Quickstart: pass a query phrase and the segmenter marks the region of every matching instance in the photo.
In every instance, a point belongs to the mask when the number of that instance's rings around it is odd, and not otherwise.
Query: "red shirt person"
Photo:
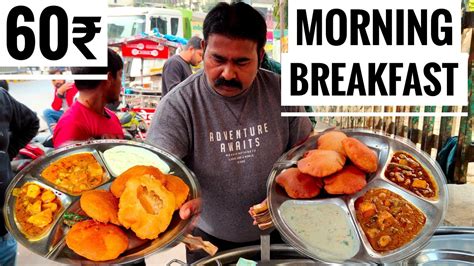
[[[107,80],[76,80],[75,84],[79,92],[77,100],[64,114],[59,121],[54,130],[53,139],[54,147],[57,148],[73,142],[84,141],[91,139],[97,139],[124,138],[123,131],[119,120],[115,114],[106,108],[106,104],[112,103],[118,101],[120,94],[123,63],[122,59],[113,51],[109,48],[108,53],[108,67],[82,67],[72,68],[73,74],[107,74]]]

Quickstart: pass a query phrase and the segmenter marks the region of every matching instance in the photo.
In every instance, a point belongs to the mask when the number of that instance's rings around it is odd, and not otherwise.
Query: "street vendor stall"
[[[175,53],[179,45],[177,42],[173,42],[161,37],[151,36],[140,36],[142,35],[124,39],[108,45],[118,49],[125,61],[124,68],[124,90],[122,93],[122,103],[132,111],[140,114],[149,125],[153,113],[161,97],[161,73],[164,62]],[[137,74],[137,66],[139,66],[139,70]]]

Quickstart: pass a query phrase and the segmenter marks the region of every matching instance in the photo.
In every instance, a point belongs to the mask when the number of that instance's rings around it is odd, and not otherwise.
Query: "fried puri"
[[[318,139],[318,149],[323,150],[331,150],[336,151],[342,154],[342,155],[346,155],[342,143],[343,138],[344,139],[348,137],[343,132],[337,131],[331,131],[321,135]]]
[[[323,185],[321,179],[313,177],[309,175],[301,173],[297,168],[289,168],[277,176],[276,179],[277,184],[284,188],[289,197],[296,199],[304,199],[316,197],[320,192]]]
[[[171,192],[175,195],[175,204],[176,202],[175,210],[179,209],[188,197],[189,192],[189,188],[185,182],[180,178],[176,176],[172,175],[164,174],[157,168],[152,166],[134,166],[129,169],[117,177],[112,184],[110,188],[115,197],[120,198],[125,188],[125,185],[130,178],[136,176],[147,175],[151,175],[158,180]]]
[[[175,209],[175,197],[173,193],[169,191],[152,175],[143,175],[129,178],[125,185],[125,188],[120,198],[119,205],[118,219],[125,228],[131,228],[140,239],[156,239],[160,233],[166,230],[170,223]]]
[[[90,217],[98,222],[107,223],[109,222],[120,226],[118,219],[118,205],[119,201],[114,196],[111,192],[104,190],[94,190],[92,191],[87,191],[82,194],[80,201],[81,209]]]
[[[346,159],[343,155],[335,151],[329,150],[311,150],[306,153],[304,158],[298,161],[297,165],[299,170],[303,173],[308,174],[312,176],[322,178],[330,175],[342,169],[345,163]]]
[[[352,194],[357,192],[361,190],[367,184],[366,179],[365,173],[356,167],[352,165],[346,166],[340,171],[324,179],[324,189],[330,194]]]
[[[92,220],[86,220],[75,224],[68,232],[66,238],[66,243],[68,247],[76,253],[92,261],[105,261],[115,259],[128,248],[128,238],[124,232],[116,225],[100,223]]]
[[[346,153],[350,160],[360,169],[367,173],[371,173],[376,172],[378,164],[378,159],[376,153],[372,150],[366,145],[357,139],[356,138],[348,137],[342,141],[343,146]]]

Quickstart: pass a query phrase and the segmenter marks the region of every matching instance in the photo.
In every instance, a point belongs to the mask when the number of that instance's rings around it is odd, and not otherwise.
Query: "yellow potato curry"
[[[79,153],[62,158],[54,162],[43,171],[41,175],[46,179],[70,193],[77,194],[96,187],[102,183],[104,175],[104,170],[94,157],[92,153]]]
[[[15,205],[15,217],[21,231],[28,238],[34,238],[40,236],[49,229],[49,225],[52,223],[55,216],[61,208],[61,202],[53,192],[34,183],[26,183],[20,188],[13,189],[13,195],[17,197]]]

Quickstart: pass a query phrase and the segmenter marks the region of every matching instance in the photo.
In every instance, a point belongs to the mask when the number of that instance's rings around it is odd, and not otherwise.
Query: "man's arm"
[[[37,134],[39,127],[39,120],[34,112],[27,107],[21,103],[17,101],[12,97],[10,97],[10,100],[12,112],[12,119],[10,123],[10,128],[11,132],[10,141],[8,148],[8,154],[12,160],[18,153],[18,151],[31,141],[32,138]]]

